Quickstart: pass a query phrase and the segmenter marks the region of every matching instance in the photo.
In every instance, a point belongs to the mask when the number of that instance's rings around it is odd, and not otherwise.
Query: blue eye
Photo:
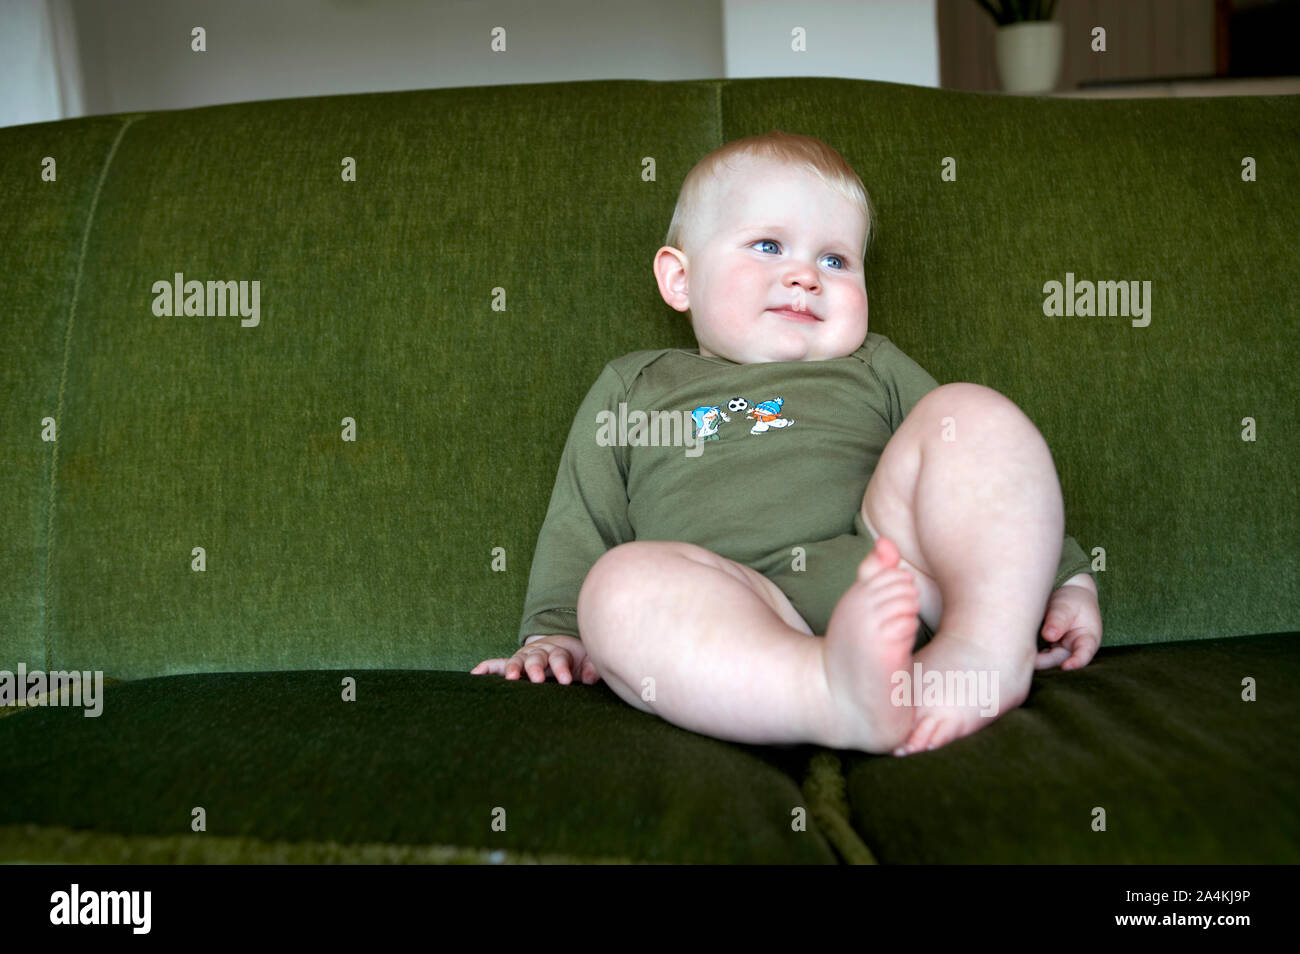
[[[834,270],[844,270],[847,266],[842,258],[837,255],[832,254],[825,256],[825,258],[834,259],[838,264]],[[778,246],[776,240],[764,239],[753,242],[751,247],[766,245]]]

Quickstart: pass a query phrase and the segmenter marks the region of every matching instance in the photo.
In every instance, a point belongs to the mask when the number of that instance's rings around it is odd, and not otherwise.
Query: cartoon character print
[[[691,415],[696,427],[696,432],[695,436],[697,440],[719,440],[717,432],[720,421],[730,423],[730,418],[717,406],[699,406],[692,411]]]
[[[771,428],[783,428],[793,424],[794,420],[781,417],[784,400],[780,396],[761,402],[748,412],[746,416],[754,418],[756,423],[750,430],[749,434],[759,434],[765,432]]]
[[[772,428],[783,428],[793,424],[795,420],[782,417],[784,398],[778,397],[763,401],[752,407],[744,397],[734,397],[727,402],[727,410],[736,415],[746,412],[744,416],[755,419],[755,425],[748,431],[752,435],[761,434]],[[719,440],[718,428],[721,422],[730,423],[732,418],[719,406],[701,406],[694,409],[691,414],[697,428],[696,439]]]

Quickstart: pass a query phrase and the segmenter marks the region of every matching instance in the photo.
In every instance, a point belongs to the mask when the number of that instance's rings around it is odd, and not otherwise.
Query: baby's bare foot
[[[942,625],[934,639],[915,654],[915,663],[919,664],[921,678],[912,680],[915,723],[906,741],[893,752],[897,756],[937,748],[989,725],[1003,713],[1020,705],[1027,697],[1033,674],[1034,644],[1029,641],[1022,650],[1004,640],[982,639],[946,631]]]
[[[856,581],[845,591],[833,611],[825,636],[824,660],[833,706],[839,719],[837,738],[843,741],[838,747],[873,752],[890,752],[909,736],[915,715],[913,708],[891,704],[891,677],[895,672],[908,669],[918,621],[919,597],[911,572],[898,566],[900,556],[896,546],[887,538],[879,537],[871,554],[860,563]]]

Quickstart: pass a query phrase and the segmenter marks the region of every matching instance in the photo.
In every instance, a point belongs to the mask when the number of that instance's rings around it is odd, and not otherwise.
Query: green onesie
[[[887,441],[915,405],[938,382],[884,336],[871,332],[853,355],[819,361],[740,364],[687,349],[641,350],[608,362],[584,399],[571,427],[533,559],[519,635],[520,645],[531,634],[578,635],[576,604],[581,585],[596,560],[611,547],[633,540],[689,541],[754,569],[775,582],[815,633],[824,635],[831,612],[875,542],[860,517],[861,501]],[[1066,535],[1053,589],[1090,566],[1079,544]],[[922,619],[917,645],[933,635]]]

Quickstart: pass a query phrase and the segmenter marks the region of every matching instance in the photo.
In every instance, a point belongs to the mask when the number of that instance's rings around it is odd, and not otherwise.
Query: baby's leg
[[[906,565],[917,575],[922,615],[936,636],[913,657],[922,667],[922,682],[913,686],[914,698],[923,698],[925,671],[968,675],[962,681],[945,674],[943,703],[918,707],[915,727],[901,753],[935,747],[975,731],[1026,699],[1032,678],[1037,636],[1059,561],[1064,531],[1063,501],[1050,450],[1033,424],[1015,404],[992,389],[968,382],[939,386],[919,401],[891,438],[872,477],[863,502],[863,518],[873,533],[896,541]],[[990,692],[972,700],[974,687]]]
[[[889,675],[909,662],[918,607],[910,575],[896,566],[898,551],[885,540],[859,565],[858,579],[837,604],[826,639],[817,638],[778,587],[756,571],[693,544],[661,541],[636,541],[616,546],[601,557],[587,575],[577,601],[579,633],[592,661],[612,690],[628,703],[685,728],[719,738],[753,744],[811,743],[881,752],[890,751],[908,737],[914,712],[889,706]]]

